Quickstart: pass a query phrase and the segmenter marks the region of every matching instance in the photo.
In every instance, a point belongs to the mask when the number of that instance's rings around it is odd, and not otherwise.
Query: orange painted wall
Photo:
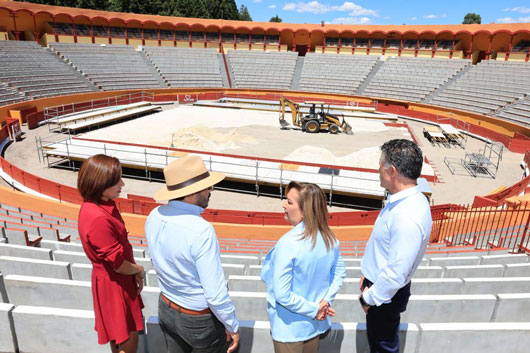
[[[50,200],[17,191],[6,187],[0,186],[0,199],[7,204],[15,205],[24,209],[67,218],[72,219],[77,219],[80,206],[78,205]],[[274,226],[244,225],[220,223],[212,223],[219,237],[254,239],[277,239],[292,228],[289,226]],[[364,240],[368,239],[371,233],[372,226],[348,226],[346,227],[332,227],[340,240]],[[144,235],[146,216],[123,213],[122,215],[129,233],[135,235]]]

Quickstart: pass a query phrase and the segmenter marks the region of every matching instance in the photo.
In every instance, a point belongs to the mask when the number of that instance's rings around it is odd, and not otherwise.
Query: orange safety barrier
[[[429,242],[445,242],[452,246],[462,246],[467,245],[472,246],[476,249],[482,249],[502,247],[517,252],[528,248],[528,231],[530,220],[530,204],[519,204],[509,208],[503,208],[492,206],[477,208],[459,205],[449,205],[449,207],[436,209],[433,212],[433,226]]]
[[[475,196],[473,203],[473,208],[483,207],[488,206],[493,206],[497,207],[505,203],[506,199],[515,196],[522,194],[528,186],[530,182],[530,176],[526,177],[508,188],[502,190],[494,194],[483,196]]]

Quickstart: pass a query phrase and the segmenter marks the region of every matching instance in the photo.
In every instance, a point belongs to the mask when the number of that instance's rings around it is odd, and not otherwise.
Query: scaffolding
[[[504,147],[503,143],[488,141],[485,144],[484,148],[479,150],[478,152],[466,153],[462,159],[445,157],[444,162],[453,175],[460,171],[465,170],[470,175],[474,177],[484,176],[488,176],[495,179],[499,168],[500,162],[502,158]]]

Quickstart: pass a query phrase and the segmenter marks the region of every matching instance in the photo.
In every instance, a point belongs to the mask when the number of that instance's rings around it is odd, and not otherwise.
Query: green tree
[[[246,6],[242,4],[240,7],[239,12],[239,19],[243,21],[252,21],[252,18]]]
[[[219,11],[219,0],[205,0],[205,2],[208,12],[210,16],[209,18],[217,19],[220,18]]]
[[[183,17],[191,17],[193,5],[193,1],[191,0],[176,0],[175,4],[175,8],[174,11],[177,11]]]
[[[278,15],[277,15],[273,17],[268,21],[270,22],[274,22],[281,23],[282,21],[281,17],[280,19]]]
[[[165,0],[153,0],[145,1],[145,0],[140,2],[143,6],[142,10],[144,14],[150,14],[159,15],[161,10],[163,9],[163,4],[167,1]]]
[[[180,16],[174,14],[176,7],[176,0],[167,0],[162,2],[159,10],[158,14],[164,16]]]
[[[80,8],[91,9],[102,10],[106,10],[107,8],[107,2],[109,1],[103,0],[77,0],[75,3],[75,7]]]
[[[239,13],[236,5],[235,0],[220,0],[218,12],[218,16],[216,18],[228,20],[239,20]]]
[[[205,0],[196,0],[192,9],[190,18],[191,17],[198,18],[210,18],[210,15],[206,5]]]
[[[481,24],[481,17],[479,14],[473,13],[470,13],[466,14],[462,23],[463,24]]]

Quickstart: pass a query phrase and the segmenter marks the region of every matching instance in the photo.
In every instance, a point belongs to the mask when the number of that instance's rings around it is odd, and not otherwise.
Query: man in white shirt
[[[172,162],[164,170],[166,185],[153,196],[157,200],[169,200],[167,205],[159,206],[151,212],[146,222],[146,235],[150,253],[161,291],[159,302],[159,321],[164,334],[167,353],[189,353],[193,352],[214,353],[234,352],[239,342],[239,323],[235,314],[235,310],[228,293],[223,271],[220,261],[220,251],[215,231],[212,225],[200,216],[208,204],[212,186],[225,178],[224,174],[208,171],[200,157],[188,155]]]
[[[374,225],[373,231],[366,247],[361,265],[362,275],[360,285],[361,294],[359,298],[362,307],[366,314],[368,340],[371,353],[391,352],[399,353],[399,335],[400,313],[405,311],[410,295],[410,281],[422,259],[428,243],[432,225],[432,219],[428,200],[417,187],[417,179],[420,175],[423,162],[422,152],[413,141],[402,139],[387,141],[381,148],[382,152],[379,171],[381,184],[389,193],[385,206],[381,211]]]

